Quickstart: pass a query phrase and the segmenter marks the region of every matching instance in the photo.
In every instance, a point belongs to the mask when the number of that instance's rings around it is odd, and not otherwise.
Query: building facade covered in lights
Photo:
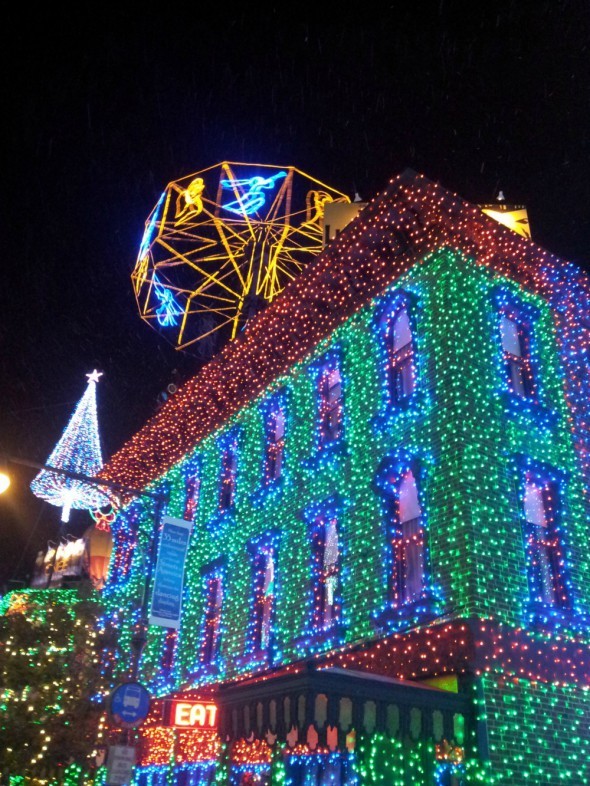
[[[184,574],[182,617],[178,630],[150,624],[137,676],[155,698],[147,721],[138,731],[137,784],[335,784],[590,783],[590,682],[589,417],[590,279],[578,267],[559,259],[421,175],[406,170],[370,201],[301,273],[112,457],[100,474],[129,487],[167,493],[167,515],[193,523]],[[101,623],[118,631],[117,643],[103,661],[114,685],[127,675],[154,533],[154,504],[148,497],[131,499],[113,524],[113,555],[103,601],[108,611]]]

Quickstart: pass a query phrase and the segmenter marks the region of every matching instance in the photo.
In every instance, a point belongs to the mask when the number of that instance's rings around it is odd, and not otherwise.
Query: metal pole
[[[143,496],[157,500],[161,498],[162,494],[137,489],[120,484],[116,482],[89,476],[79,473],[29,461],[12,457],[8,457],[10,462],[62,475],[74,479],[80,480],[92,485],[110,488],[121,493],[127,493],[136,496]]]
[[[54,549],[54,552],[47,580],[46,589],[49,589],[51,585],[51,580],[52,580],[55,569],[58,548],[60,544],[61,540],[61,525],[58,533],[59,537]]]

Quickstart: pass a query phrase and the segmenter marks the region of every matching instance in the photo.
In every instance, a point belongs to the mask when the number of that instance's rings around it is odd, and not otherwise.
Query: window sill
[[[430,622],[440,615],[439,601],[431,591],[424,591],[416,601],[393,607],[390,603],[374,614],[374,623],[382,632],[395,632]]]
[[[223,669],[221,661],[217,660],[210,663],[206,663],[200,664],[195,670],[191,672],[190,677],[199,681],[205,680],[210,681],[214,681],[223,676]]]
[[[399,427],[400,421],[414,419],[424,414],[426,410],[428,399],[423,391],[415,391],[410,398],[401,403],[397,404],[388,403],[381,406],[381,407],[371,421],[374,430],[380,433],[390,433],[394,427]]]
[[[343,438],[327,444],[320,448],[316,448],[316,453],[312,456],[302,462],[302,466],[308,470],[316,471],[325,466],[332,465],[344,459],[349,457],[349,452],[346,444],[343,440]]]
[[[501,395],[502,402],[506,410],[510,416],[522,416],[533,419],[540,425],[549,428],[555,427],[557,421],[557,417],[556,413],[541,404],[537,398],[522,398],[512,393],[504,391]]]
[[[236,658],[234,661],[235,666],[240,670],[254,671],[266,668],[272,665],[272,659],[271,648],[263,650],[254,650]]]
[[[223,526],[231,525],[235,523],[236,516],[235,505],[231,505],[233,506],[223,511],[219,511],[212,517],[206,523],[207,528],[216,530]]]
[[[589,615],[570,608],[552,606],[536,602],[528,602],[526,609],[530,623],[530,627],[541,632],[555,632],[566,631],[577,633],[587,633],[590,627],[590,620]]]
[[[284,475],[281,475],[280,477],[260,486],[256,491],[251,494],[250,501],[254,507],[264,507],[268,501],[275,500],[283,494],[286,483]]]
[[[293,642],[298,655],[302,656],[306,656],[314,652],[322,651],[331,648],[341,646],[345,641],[345,627],[341,624],[337,624],[328,629],[316,631],[308,634],[297,637]]]
[[[402,406],[388,407],[382,410],[373,418],[372,423],[375,430],[382,433],[391,431],[392,426],[398,423],[399,419],[410,415],[415,414],[415,408],[410,406],[408,402],[408,405]]]

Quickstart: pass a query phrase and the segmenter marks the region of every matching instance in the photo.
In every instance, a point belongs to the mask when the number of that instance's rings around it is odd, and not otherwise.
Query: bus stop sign
[[[144,686],[136,682],[127,682],[119,685],[111,692],[109,707],[110,716],[115,725],[125,728],[136,728],[144,722],[150,710],[151,698],[150,694]]]

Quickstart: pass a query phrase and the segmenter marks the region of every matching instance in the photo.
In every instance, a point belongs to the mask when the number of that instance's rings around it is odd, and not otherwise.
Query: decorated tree
[[[62,522],[68,522],[71,508],[92,510],[108,504],[109,498],[105,488],[94,485],[74,476],[95,477],[102,467],[102,455],[98,428],[96,396],[96,385],[101,374],[95,370],[88,376],[88,385],[60,439],[46,462],[46,466],[64,472],[56,472],[49,469],[42,469],[33,480],[30,487],[35,495],[51,504],[62,508]]]
[[[66,772],[73,767],[90,774],[96,764],[96,747],[103,708],[99,699],[101,692],[101,678],[99,656],[100,643],[95,630],[95,621],[100,610],[98,595],[90,589],[81,588],[74,590],[19,590],[8,594],[0,602],[0,777],[3,784],[7,778],[21,777],[27,784],[50,778],[62,784]]]

